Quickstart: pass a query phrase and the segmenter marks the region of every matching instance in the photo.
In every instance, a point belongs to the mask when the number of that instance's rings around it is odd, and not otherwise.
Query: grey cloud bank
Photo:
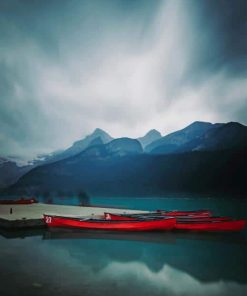
[[[164,134],[180,128],[196,120],[216,122],[238,121],[246,125],[246,55],[244,1],[147,1],[143,0],[65,1],[7,1],[1,1],[0,14],[0,155],[17,155],[24,158],[31,158],[38,154],[66,147],[76,140],[88,134],[97,127],[104,129],[113,136],[139,137],[152,128],[158,129]]]

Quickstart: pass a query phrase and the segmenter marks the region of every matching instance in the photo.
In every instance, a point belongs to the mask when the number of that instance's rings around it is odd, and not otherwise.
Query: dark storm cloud
[[[245,123],[246,97],[246,82],[245,78],[246,64],[246,42],[245,1],[199,1],[193,0],[183,1],[115,0],[61,1],[8,0],[0,2],[0,138],[2,155],[14,154],[29,158],[36,154],[67,146],[72,142],[97,127],[104,128],[115,136],[139,136],[149,129],[156,128],[166,133],[184,126],[194,120],[219,121],[228,121],[233,120]]]
[[[239,0],[232,2],[234,1],[218,0],[220,1],[209,0],[207,1],[201,1],[201,5],[192,5],[193,15],[195,22],[194,24],[201,30],[201,38],[197,41],[201,42],[201,51],[198,52],[199,69],[203,70],[207,69],[212,72],[217,71],[222,67],[227,68],[229,75],[241,75],[246,73],[246,52],[247,48],[246,37],[246,20],[245,16],[246,10],[246,1]],[[205,34],[207,38],[203,38]]]

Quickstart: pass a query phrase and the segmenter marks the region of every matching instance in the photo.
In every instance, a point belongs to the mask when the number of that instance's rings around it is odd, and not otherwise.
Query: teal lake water
[[[7,232],[1,229],[0,236],[0,295],[129,295],[167,295],[172,296],[215,295],[247,295],[247,234],[246,230],[240,233],[188,233],[184,232],[122,233],[95,231],[53,230],[40,229],[33,231],[17,231]],[[158,198],[91,198],[89,203],[101,205],[126,207],[136,209],[179,209],[183,210],[210,209],[217,215],[231,215],[237,218],[247,218],[246,206],[247,201],[242,199],[225,198],[202,198],[194,197]],[[78,198],[55,199],[55,203],[72,204],[78,204]]]

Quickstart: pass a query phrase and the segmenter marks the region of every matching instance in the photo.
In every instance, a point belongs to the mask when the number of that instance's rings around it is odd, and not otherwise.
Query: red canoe
[[[211,212],[207,210],[200,210],[196,211],[173,211],[167,212],[163,211],[151,212],[147,213],[129,214],[121,214],[123,215],[109,213],[105,213],[105,218],[109,220],[126,220],[126,217],[130,218],[131,217],[135,218],[133,220],[140,217],[145,218],[152,217],[150,218],[157,217],[166,217],[187,218],[208,218],[212,216]]]
[[[194,222],[191,221],[185,222],[186,221],[180,222],[178,220],[175,226],[175,229],[182,230],[204,231],[240,231],[244,229],[246,225],[246,220],[237,220],[221,221],[213,220],[208,222],[202,221],[203,222],[198,221]]]
[[[144,214],[146,215],[138,214],[118,214],[108,213],[104,213],[105,219],[110,220],[131,220],[146,219],[146,220],[150,219],[154,219],[167,218],[161,215],[155,215],[149,214],[151,215]],[[176,218],[176,221],[183,222],[183,221],[188,222],[201,222],[220,221],[226,221],[233,220],[229,217],[206,217],[188,216],[178,216],[174,218]]]
[[[188,217],[176,217],[176,223],[174,228],[179,230],[183,230],[206,231],[239,231],[245,228],[246,222],[245,220],[233,220],[228,217],[217,217],[193,218],[186,216]],[[111,220],[115,220],[115,221],[119,220],[128,219],[132,221],[140,219],[149,221],[147,220],[151,218],[147,216],[135,215],[120,215],[109,213],[105,213],[105,218]],[[157,219],[157,215],[156,217],[151,219]]]
[[[27,199],[21,198],[22,199],[12,200],[0,200],[0,204],[8,205],[12,205],[15,204],[13,205],[17,204],[15,205],[24,204],[29,204],[38,203],[38,201],[34,198]]]
[[[44,215],[44,221],[48,227],[69,227],[87,229],[113,230],[124,231],[142,231],[165,230],[170,230],[174,228],[176,223],[176,218],[169,218],[157,220],[148,220],[150,221],[144,220],[140,221],[138,220],[130,221],[132,220],[120,221],[115,221],[103,219],[95,220],[97,219],[86,219],[80,218],[66,217],[50,215]]]
[[[207,210],[203,210],[187,211],[177,211],[179,210],[169,211],[157,210],[157,214],[158,213],[165,216],[174,216],[172,217],[181,216],[191,216],[204,217],[208,217],[212,216],[212,215],[211,211]]]

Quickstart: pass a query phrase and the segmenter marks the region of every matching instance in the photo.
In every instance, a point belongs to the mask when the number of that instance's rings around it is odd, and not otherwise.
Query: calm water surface
[[[208,234],[179,232],[159,233],[120,233],[96,231],[74,231],[62,229],[53,231],[44,230],[9,232],[0,230],[0,295],[121,295],[199,295],[247,295],[247,232],[238,233]],[[207,208],[213,210],[216,215],[233,215],[237,217],[247,217],[245,200],[203,198],[147,198],[143,199],[117,198],[95,198],[90,200],[94,204],[128,207],[139,209],[192,209]],[[65,204],[78,202],[77,198],[65,199],[56,202]]]

